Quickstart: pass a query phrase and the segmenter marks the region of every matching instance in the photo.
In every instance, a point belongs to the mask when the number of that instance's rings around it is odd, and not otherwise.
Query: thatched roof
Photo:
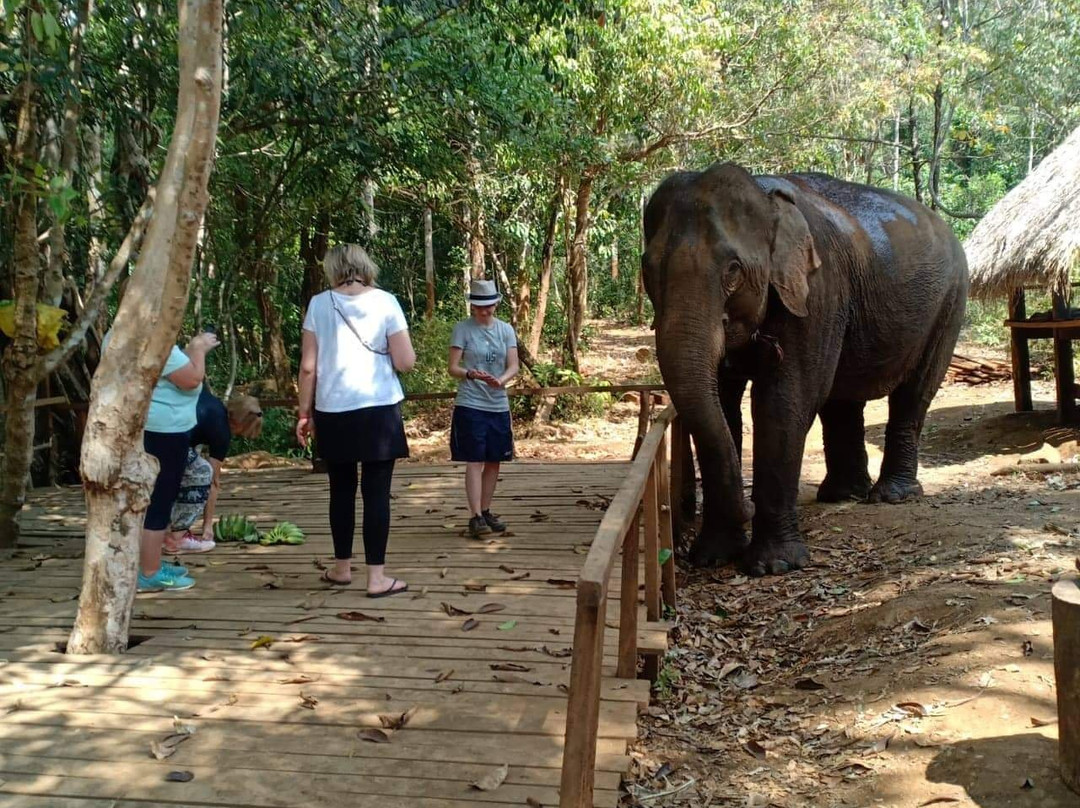
[[[1052,291],[1067,292],[1071,271],[1080,267],[1080,128],[1078,128],[984,216],[964,245],[970,269],[972,295],[984,298],[1006,294],[1016,286],[1040,286]]]

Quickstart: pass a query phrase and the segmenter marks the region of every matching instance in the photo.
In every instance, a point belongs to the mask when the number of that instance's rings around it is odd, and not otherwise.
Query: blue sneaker
[[[173,564],[163,561],[161,567],[163,571],[176,577],[186,576],[188,573],[188,569],[184,566],[177,564]]]
[[[168,571],[163,567],[155,574],[151,576],[146,576],[140,570],[138,574],[137,587],[137,593],[167,591],[178,591],[188,589],[195,585],[195,581],[184,575],[176,575]]]

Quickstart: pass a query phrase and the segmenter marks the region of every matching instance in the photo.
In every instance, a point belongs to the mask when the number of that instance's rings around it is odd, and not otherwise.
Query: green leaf
[[[669,548],[664,548],[659,551],[658,558],[660,566],[662,566],[668,562],[672,558],[673,552]]]
[[[509,631],[514,629],[517,625],[517,620],[510,620],[505,622],[498,625],[496,630],[505,631]]]
[[[40,13],[35,11],[31,15],[31,29],[36,40],[40,42],[44,40],[44,27],[42,17]]]
[[[50,12],[46,11],[42,16],[43,27],[46,36],[53,38],[59,37],[61,30],[59,25],[56,19]]]

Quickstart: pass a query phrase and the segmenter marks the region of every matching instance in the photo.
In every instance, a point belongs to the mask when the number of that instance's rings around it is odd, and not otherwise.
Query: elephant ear
[[[820,261],[806,220],[795,204],[794,196],[786,189],[775,189],[769,193],[775,215],[771,257],[770,282],[789,311],[799,317],[808,316],[807,299],[809,292],[809,275],[820,266]]]

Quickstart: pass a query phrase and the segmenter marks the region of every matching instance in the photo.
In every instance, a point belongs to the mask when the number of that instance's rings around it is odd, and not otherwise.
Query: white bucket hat
[[[470,283],[470,289],[467,297],[468,301],[471,305],[482,306],[488,306],[496,304],[501,301],[502,297],[498,291],[494,281],[490,280],[472,280]]]

